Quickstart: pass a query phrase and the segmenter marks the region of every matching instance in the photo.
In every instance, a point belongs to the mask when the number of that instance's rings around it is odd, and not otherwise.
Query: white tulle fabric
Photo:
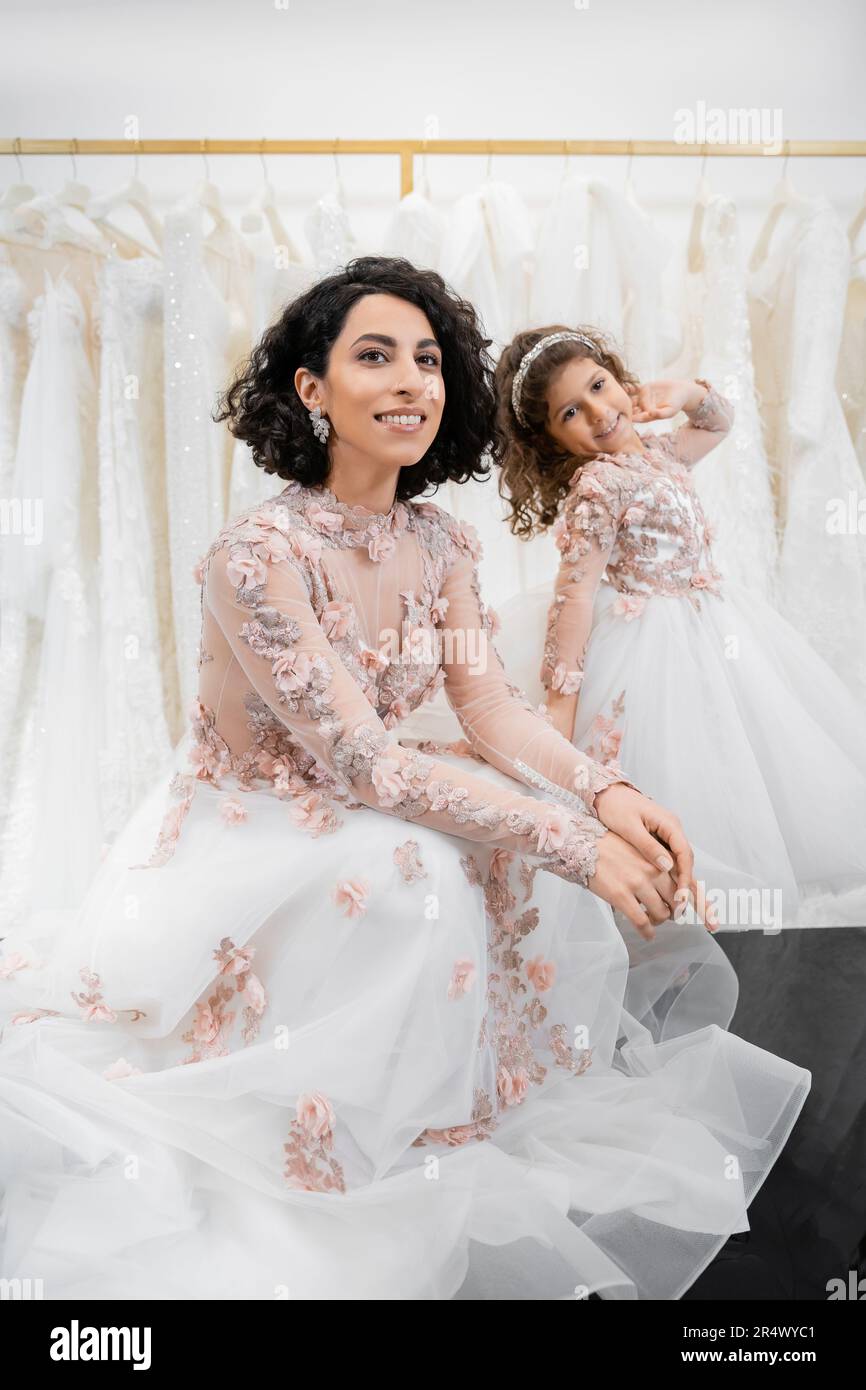
[[[4,940],[0,968],[0,1173],[6,1192],[2,1276],[39,1275],[47,1298],[305,1299],[680,1298],[731,1233],[748,1228],[747,1208],[785,1142],[810,1087],[810,1072],[727,1033],[737,982],[719,947],[699,925],[669,924],[651,946],[617,923],[607,905],[460,813],[462,795],[422,817],[408,803],[384,813],[357,778],[329,783],[327,712],[299,720],[249,645],[265,641],[238,597],[257,564],[221,536],[205,562],[200,690],[189,738],[166,773],[183,793],[182,814],[165,816],[165,792],[157,787],[113,846],[76,916],[44,913]],[[387,521],[324,495],[317,499],[343,523],[309,560],[309,614],[296,583],[275,604],[298,621],[304,648],[338,662],[338,711],[353,728],[362,635],[371,649],[404,609],[422,627],[445,596],[465,618],[480,601],[470,539],[429,505],[381,554],[333,539]],[[513,768],[515,751],[570,771],[588,760],[538,718],[498,672],[498,657],[477,707],[468,671],[419,668],[399,682],[408,710],[381,669],[369,688],[369,718],[408,751],[399,721],[445,678],[466,736]],[[437,776],[501,805],[544,811],[542,793],[461,747],[435,749]],[[423,583],[432,553],[451,558],[432,592]],[[458,538],[457,558],[436,537]],[[326,766],[302,754],[321,747]],[[343,625],[352,604],[359,627]]]

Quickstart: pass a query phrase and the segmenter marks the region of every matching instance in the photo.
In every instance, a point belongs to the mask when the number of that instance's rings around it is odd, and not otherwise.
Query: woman
[[[47,1297],[298,1298],[679,1297],[732,1232],[747,1228],[746,1206],[778,1154],[808,1091],[810,1073],[724,1032],[737,994],[735,976],[701,925],[671,924],[650,940],[691,880],[691,854],[677,819],[565,741],[506,678],[490,639],[494,624],[479,595],[475,539],[435,504],[410,501],[428,486],[476,473],[493,424],[492,378],[475,313],[435,276],[396,259],[362,258],[302,294],[267,332],[225,397],[219,417],[251,444],[255,461],[288,483],[270,501],[225,527],[203,558],[200,680],[185,771],[148,859],[135,860],[146,829],[139,816],[104,864],[73,927],[51,940],[8,938],[0,970],[8,997],[0,1063],[8,1232],[2,1274],[38,1273]],[[443,684],[468,740],[449,749],[403,744],[388,730]],[[632,925],[626,943],[607,904],[620,906]]]

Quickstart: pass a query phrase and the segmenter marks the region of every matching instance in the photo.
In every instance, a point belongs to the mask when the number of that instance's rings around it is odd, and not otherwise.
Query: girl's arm
[[[548,615],[540,677],[547,694],[547,704],[555,727],[568,739],[572,739],[579,692],[584,676],[584,659],[591,630],[595,595],[614,545],[620,518],[630,499],[627,475],[606,460],[599,460],[579,471],[552,531],[562,556]]]
[[[632,423],[644,423],[651,420],[670,418],[683,409],[689,421],[669,434],[660,436],[678,460],[688,467],[693,466],[724,439],[733,425],[735,414],[734,403],[703,378],[692,381],[663,381],[648,383],[637,389]]]

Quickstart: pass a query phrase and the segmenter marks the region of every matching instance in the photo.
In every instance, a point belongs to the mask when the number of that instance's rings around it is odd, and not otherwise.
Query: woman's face
[[[404,467],[417,463],[432,445],[440,426],[445,400],[441,349],[425,313],[411,302],[387,293],[363,295],[348,312],[342,330],[332,346],[326,377],[317,380],[302,368],[295,375],[296,388],[308,410],[319,404],[332,425],[328,443],[331,454],[354,452]]]
[[[584,457],[606,452],[616,452],[640,443],[632,424],[632,399],[611,373],[590,359],[569,359],[552,379],[546,395],[548,409],[547,431],[568,453]]]

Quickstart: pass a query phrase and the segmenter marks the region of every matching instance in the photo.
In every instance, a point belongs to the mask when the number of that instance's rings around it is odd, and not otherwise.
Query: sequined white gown
[[[866,755],[863,707],[805,639],[756,591],[727,578],[716,566],[711,533],[691,476],[697,458],[709,468],[735,408],[713,388],[687,423],[671,433],[643,436],[647,455],[602,455],[576,474],[555,526],[562,557],[555,582],[502,606],[500,644],[506,669],[531,697],[565,699],[576,746],[599,758],[618,757],[642,790],[677,812],[695,848],[697,874],[712,892],[721,926],[762,930],[790,926],[860,926],[866,919]]]
[[[596,792],[623,775],[588,759],[535,713],[503,674],[478,590],[476,539],[434,503],[399,503],[383,516],[295,484],[220,532],[204,557],[199,690],[168,807],[159,788],[111,849],[77,918],[58,933],[50,917],[6,937],[0,962],[0,1173],[5,1189],[2,1276],[40,1275],[47,1298],[296,1299],[604,1298],[678,1298],[732,1232],[748,1228],[747,1206],[784,1144],[810,1086],[810,1072],[727,1033],[737,982],[718,944],[699,926],[671,924],[652,947],[617,928],[609,908],[585,889],[602,827],[590,813]],[[444,750],[400,739],[399,721],[442,686],[459,714],[464,741]]]

